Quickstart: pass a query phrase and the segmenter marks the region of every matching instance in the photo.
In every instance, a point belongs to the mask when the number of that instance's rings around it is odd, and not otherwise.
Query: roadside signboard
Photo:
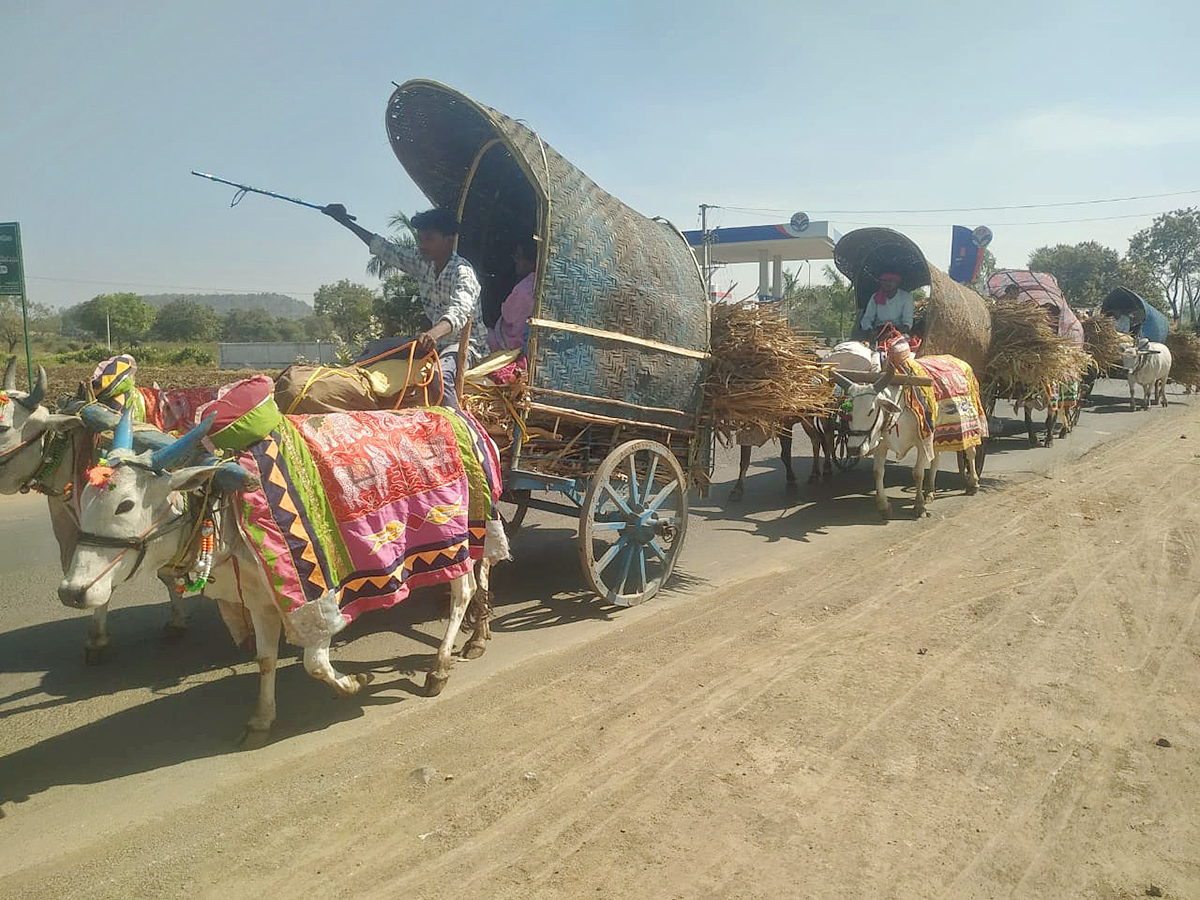
[[[21,253],[19,223],[0,223],[0,295],[24,296],[24,274]]]
[[[20,296],[30,391],[33,387],[32,361],[28,323],[24,271],[21,247],[19,222],[0,223],[0,296]]]

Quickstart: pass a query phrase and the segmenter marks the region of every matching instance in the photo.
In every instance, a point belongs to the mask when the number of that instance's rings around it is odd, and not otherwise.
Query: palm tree
[[[398,245],[408,247],[416,247],[416,234],[409,217],[403,211],[398,211],[391,216],[388,221],[388,226],[391,231],[387,238]],[[391,275],[402,274],[399,270],[373,255],[368,262],[366,268],[366,273],[385,281]]]

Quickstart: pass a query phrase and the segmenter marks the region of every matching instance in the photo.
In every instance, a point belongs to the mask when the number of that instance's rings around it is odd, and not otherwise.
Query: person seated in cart
[[[488,330],[487,338],[489,347],[492,352],[523,349],[528,329],[528,321],[533,312],[535,301],[535,275],[537,264],[537,240],[531,236],[518,241],[514,250],[513,260],[518,280],[502,304],[500,316],[493,327]]]
[[[879,278],[879,287],[868,302],[860,323],[862,329],[865,333],[869,342],[873,342],[880,332],[889,324],[902,333],[907,335],[912,333],[914,314],[914,301],[910,292],[900,289],[901,276],[893,273],[884,273]]]
[[[481,287],[471,263],[453,251],[459,223],[454,213],[447,209],[435,209],[417,214],[410,220],[418,235],[416,248],[398,245],[357,225],[341,204],[331,204],[321,210],[351,231],[367,245],[372,255],[414,277],[418,282],[418,297],[431,327],[415,336],[418,353],[424,356],[436,353],[440,360],[444,393],[441,405],[457,408],[456,381],[458,347],[468,316],[472,319],[467,365],[475,364],[488,353],[480,299]],[[414,340],[411,336],[380,339],[369,343],[357,362],[364,364]]]

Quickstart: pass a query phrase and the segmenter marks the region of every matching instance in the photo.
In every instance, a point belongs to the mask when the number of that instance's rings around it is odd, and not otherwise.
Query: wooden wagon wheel
[[[637,440],[624,443],[610,453],[592,478],[582,509],[578,539],[578,547],[585,578],[598,595],[617,606],[633,606],[652,598],[671,576],[686,534],[689,507],[687,482],[680,464],[666,446],[650,440]]]

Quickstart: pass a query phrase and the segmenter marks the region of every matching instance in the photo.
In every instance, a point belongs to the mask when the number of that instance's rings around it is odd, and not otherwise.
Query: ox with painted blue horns
[[[913,469],[916,517],[928,515],[926,504],[933,500],[940,452],[964,452],[966,493],[973,496],[979,488],[974,453],[987,434],[987,423],[980,398],[978,383],[970,365],[955,357],[946,355],[914,359],[906,341],[898,341],[890,346],[887,369],[874,384],[859,385],[837,375],[851,402],[850,451],[864,457],[873,455],[877,508],[886,521],[891,514],[883,483],[888,452],[900,460],[916,449],[916,459]]]
[[[90,453],[91,441],[82,439],[85,417],[93,431],[110,430],[117,424],[117,414],[97,404],[75,404],[69,412],[53,413],[42,404],[47,390],[47,375],[41,366],[32,390],[27,393],[16,388],[16,361],[15,357],[7,364],[0,398],[0,494],[35,491],[46,496],[52,529],[60,550],[60,560],[64,573],[74,553],[78,528],[77,514],[68,494],[77,470]],[[92,608],[92,622],[85,641],[85,659],[90,664],[100,663],[111,641],[107,626],[109,604],[105,602]],[[164,637],[175,640],[185,632],[187,620],[186,606],[176,592],[171,591],[172,614],[164,629]],[[171,440],[166,435],[138,433],[138,445],[159,446]]]
[[[143,566],[172,568],[189,591],[202,591],[215,601],[236,643],[253,634],[261,677],[258,703],[247,725],[247,740],[259,743],[275,720],[275,673],[280,635],[303,648],[304,669],[345,696],[357,693],[371,676],[341,674],[330,664],[329,649],[333,637],[362,612],[394,606],[418,586],[450,583],[451,609],[446,632],[426,680],[426,693],[438,694],[448,679],[455,636],[469,614],[473,630],[461,653],[468,659],[482,654],[489,636],[489,565],[508,556],[508,544],[494,506],[500,495],[498,454],[484,432],[468,414],[441,407],[283,416],[275,405],[270,378],[258,376],[231,387],[201,411],[203,422],[177,442],[158,452],[135,453],[121,428],[108,457],[90,469],[78,493],[81,535],[60,594],[75,605],[101,604],[111,587]],[[208,456],[195,465],[183,465],[201,436],[226,456]]]

